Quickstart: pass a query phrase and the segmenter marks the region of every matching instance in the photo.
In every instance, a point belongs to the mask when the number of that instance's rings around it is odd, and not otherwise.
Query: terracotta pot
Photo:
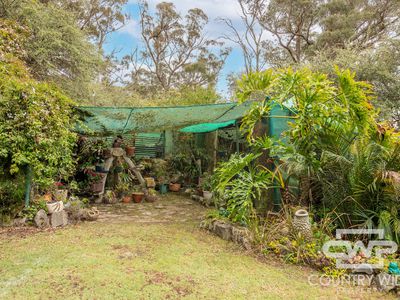
[[[139,203],[142,202],[144,195],[144,193],[140,192],[134,192],[133,194],[132,192],[132,197],[135,203]]]
[[[155,195],[146,195],[145,198],[146,202],[152,203],[157,201],[158,199],[159,198]]]
[[[131,146],[126,146],[125,149],[126,155],[129,157],[131,157],[135,155],[135,147]]]
[[[126,197],[125,195],[122,199],[122,202],[125,203],[130,203],[132,201],[132,197],[128,195]]]
[[[181,188],[181,184],[179,183],[170,183],[169,186],[169,190],[173,192],[179,192]]]

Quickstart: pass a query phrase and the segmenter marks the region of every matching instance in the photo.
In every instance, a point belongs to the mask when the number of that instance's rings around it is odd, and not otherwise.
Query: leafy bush
[[[217,205],[221,207],[225,206],[228,213],[228,218],[234,222],[240,223],[244,225],[248,225],[256,219],[256,213],[254,207],[254,202],[260,199],[265,191],[276,186],[275,174],[266,168],[256,163],[256,160],[260,155],[251,153],[244,156],[233,154],[229,161],[220,163],[213,176],[213,188],[218,198]]]
[[[27,165],[32,168],[35,180],[40,185],[50,184],[56,176],[66,176],[73,166],[72,150],[77,136],[71,131],[75,123],[72,111],[73,102],[55,88],[45,83],[40,83],[30,78],[23,66],[16,61],[12,62],[0,62],[0,75],[2,79],[0,83],[0,129],[0,163],[3,169],[2,175],[6,176],[24,172]]]
[[[0,120],[0,181],[2,185],[0,195],[0,200],[2,204],[2,214],[14,214],[13,209],[23,205],[25,174],[29,166],[32,170],[34,180],[41,188],[50,185],[56,177],[61,178],[68,175],[73,166],[72,153],[72,148],[75,144],[76,136],[72,131],[76,121],[73,115],[73,108],[74,103],[56,88],[48,84],[34,80],[29,74],[29,70],[21,60],[27,58],[24,49],[29,30],[10,20],[0,20]]]

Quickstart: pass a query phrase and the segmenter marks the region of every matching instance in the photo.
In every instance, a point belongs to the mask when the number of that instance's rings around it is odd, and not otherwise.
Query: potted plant
[[[68,196],[68,190],[65,185],[61,182],[59,181],[54,184],[53,196],[56,201],[66,201]]]
[[[124,195],[122,198],[122,202],[125,203],[130,203],[132,200],[132,196],[130,195]]]
[[[161,194],[166,194],[168,191],[168,185],[165,181],[161,181],[160,183],[159,181],[159,189]]]
[[[91,186],[91,191],[94,193],[99,193],[103,191],[103,179],[105,178],[106,174],[102,173],[96,173],[90,178]]]
[[[83,173],[87,175],[87,183],[90,188],[90,191],[93,193],[99,193],[103,191],[103,181],[106,176],[106,173],[99,173],[94,171],[92,167],[86,167]]]
[[[180,184],[181,176],[180,174],[175,174],[171,179],[169,185],[169,190],[173,192],[179,192],[181,188],[181,182]]]
[[[159,187],[160,193],[163,194],[167,193],[168,189],[167,170],[168,165],[167,161],[159,159],[158,158],[157,163],[154,164],[154,171],[157,183]]]
[[[207,174],[209,173],[204,173],[202,178],[201,183],[202,195],[204,199],[208,201],[212,199],[213,195],[212,191],[211,176]]]
[[[122,198],[122,202],[126,203],[130,203],[132,199],[132,198],[129,192],[129,183],[123,182],[119,182],[117,186],[116,187],[115,192],[117,193],[118,197],[120,197]]]
[[[152,177],[146,177],[143,179],[147,182],[146,183],[147,188],[155,188],[156,184],[154,178]]]
[[[133,146],[125,146],[125,152],[128,157],[133,157],[135,154],[135,149],[137,149]]]
[[[145,195],[143,191],[142,192],[142,187],[140,186],[135,186],[134,191],[132,193],[132,197],[135,203],[139,203],[142,202],[144,195]]]
[[[124,147],[125,152],[126,156],[131,157],[133,157],[135,154],[135,134],[132,134],[132,138],[129,139],[124,141],[124,143],[120,146]]]
[[[169,190],[173,192],[179,192],[181,188],[181,184],[177,182],[170,182],[169,186]]]
[[[152,203],[158,200],[157,194],[156,190],[152,189],[148,189],[148,190],[145,196],[145,200],[148,202]]]

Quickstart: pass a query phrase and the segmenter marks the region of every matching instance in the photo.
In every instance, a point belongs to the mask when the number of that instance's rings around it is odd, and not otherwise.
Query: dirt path
[[[101,213],[99,220],[99,222],[114,223],[128,222],[143,223],[170,223],[193,222],[200,221],[205,213],[206,209],[197,203],[188,199],[184,196],[172,194],[168,194],[161,197],[159,201],[152,203],[146,203],[146,202],[139,204],[132,203],[128,204],[119,203],[115,205],[102,205],[97,207]]]
[[[132,204],[114,207],[101,206],[102,218],[98,221],[23,236],[8,234],[0,235],[0,299],[336,299],[359,299],[380,298],[388,299],[388,295],[374,294],[352,288],[341,290],[310,284],[307,279],[310,275],[318,276],[308,270],[293,266],[261,261],[239,249],[236,245],[229,243],[198,229],[198,221],[206,211],[203,207],[185,198],[170,195],[153,204]]]

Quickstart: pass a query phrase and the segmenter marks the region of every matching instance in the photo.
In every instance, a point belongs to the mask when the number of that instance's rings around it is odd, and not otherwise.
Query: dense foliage
[[[217,205],[221,207],[226,207],[227,217],[234,221],[248,226],[256,217],[255,202],[260,199],[265,191],[273,187],[273,173],[259,164],[256,163],[256,159],[260,156],[251,153],[244,156],[236,154],[231,157],[229,161],[220,163],[213,176],[214,184],[214,190],[218,199]]]
[[[55,83],[65,92],[77,99],[81,99],[87,96],[88,92],[88,85],[93,79],[101,63],[101,58],[96,48],[89,41],[85,32],[81,30],[77,25],[75,15],[69,12],[52,3],[42,3],[37,1],[27,0],[21,1],[14,1],[6,7],[0,6],[0,16],[9,22],[16,22],[19,26],[23,26],[27,32],[26,36],[21,42],[21,46],[24,50],[24,56],[20,57],[30,69],[30,73],[35,79],[44,80]]]
[[[71,109],[73,102],[55,88],[45,83],[40,83],[30,78],[22,64],[17,62],[0,62],[0,72],[2,79],[0,86],[0,117],[2,121],[0,125],[0,155],[3,172],[9,172],[9,176],[20,172],[29,164],[32,168],[37,182],[44,184],[57,175],[61,176],[65,174],[72,165],[71,150],[75,140],[75,134],[71,131],[74,121]]]
[[[73,102],[55,87],[45,82],[39,82],[32,78],[27,67],[20,59],[26,55],[23,46],[27,32],[25,28],[12,21],[2,21],[0,28],[0,95],[0,155],[1,170],[0,175],[0,203],[2,215],[9,215],[14,213],[16,209],[21,207],[23,202],[25,175],[30,167],[35,183],[39,186],[46,186],[67,175],[73,166],[72,153],[76,136],[72,131],[75,121],[72,111]]]
[[[300,183],[297,199],[285,204],[308,206],[315,213],[316,219],[330,218],[333,224],[340,227],[359,226],[387,228],[386,232],[389,237],[396,239],[400,233],[398,220],[400,189],[400,146],[399,135],[387,125],[376,123],[377,112],[371,104],[373,97],[372,87],[366,83],[355,80],[355,74],[347,70],[343,71],[336,69],[335,78],[305,69],[298,70],[284,69],[250,74],[242,78],[238,85],[237,97],[244,101],[256,94],[270,95],[270,101],[256,102],[243,121],[242,128],[246,133],[255,153],[277,159],[264,161],[263,166],[275,171],[275,179],[282,173],[287,177],[296,177]],[[296,115],[290,122],[290,129],[283,133],[284,141],[257,134],[257,127],[264,118],[268,118],[270,109],[275,105],[285,105],[291,108]],[[225,187],[227,180],[233,183],[239,180],[243,181],[242,168],[250,163],[244,158],[233,157],[230,162],[223,164],[216,172],[218,186]],[[225,171],[228,164],[233,171],[228,177]],[[229,196],[230,190],[226,193],[223,188],[218,190]],[[260,164],[260,160],[255,160],[248,156],[247,158]],[[251,186],[258,187],[256,179]],[[270,187],[274,181],[269,180]],[[270,166],[273,161],[275,166]]]

